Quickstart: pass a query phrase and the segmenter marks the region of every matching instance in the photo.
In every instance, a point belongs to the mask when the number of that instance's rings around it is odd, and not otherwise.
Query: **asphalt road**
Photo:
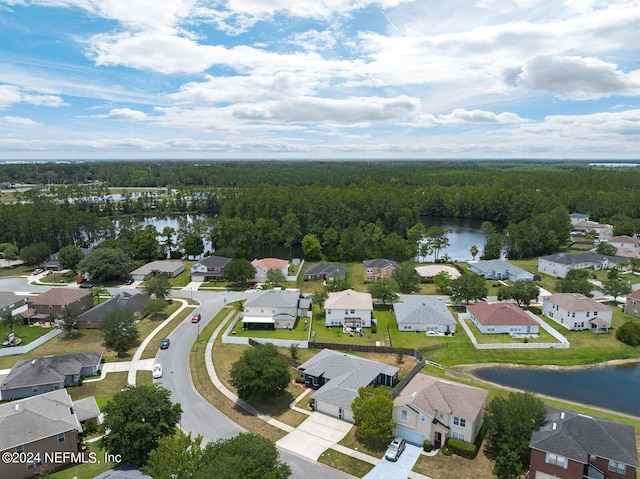
[[[203,435],[203,443],[232,437],[245,430],[230,420],[198,395],[195,391],[190,379],[188,361],[191,346],[197,337],[198,326],[187,319],[173,331],[169,337],[171,341],[170,349],[158,351],[157,359],[163,366],[164,375],[160,382],[172,392],[172,401],[180,403],[183,409],[180,425],[183,430],[191,432],[192,436]],[[343,479],[353,477],[339,471],[279,449],[281,459],[292,467],[292,478],[307,479]],[[229,301],[247,296],[243,293],[194,292],[174,291],[173,296],[192,297],[201,301],[201,305],[198,311],[202,316],[199,329],[202,330],[224,305],[225,298]]]

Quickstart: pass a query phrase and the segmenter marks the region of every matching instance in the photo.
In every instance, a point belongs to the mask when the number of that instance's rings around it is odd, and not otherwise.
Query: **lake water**
[[[474,373],[478,378],[507,386],[577,402],[596,406],[640,417],[640,362],[622,365],[575,369],[553,370],[538,368],[519,368],[497,367],[477,369]]]

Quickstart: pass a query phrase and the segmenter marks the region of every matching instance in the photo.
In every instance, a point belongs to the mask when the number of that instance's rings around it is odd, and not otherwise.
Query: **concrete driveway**
[[[363,479],[387,479],[391,478],[396,479],[405,479],[409,477],[412,469],[420,456],[422,449],[419,447],[409,444],[407,444],[405,449],[398,460],[394,463],[383,458]]]
[[[344,438],[353,425],[344,421],[326,415],[318,412],[314,412],[294,431],[281,439],[276,443],[279,447],[283,448],[308,459],[316,461],[323,452]]]

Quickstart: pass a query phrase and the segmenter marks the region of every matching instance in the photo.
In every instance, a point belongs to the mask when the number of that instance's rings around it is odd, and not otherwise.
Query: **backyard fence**
[[[57,328],[50,331],[44,335],[36,339],[28,344],[24,346],[20,346],[4,348],[0,350],[0,357],[22,354],[27,353],[45,343],[51,339],[62,333],[62,329]]]

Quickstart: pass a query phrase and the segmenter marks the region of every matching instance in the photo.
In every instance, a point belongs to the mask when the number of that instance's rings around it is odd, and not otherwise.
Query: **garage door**
[[[413,431],[401,428],[396,428],[396,435],[401,437],[405,439],[409,443],[422,447],[425,439],[425,435]]]

